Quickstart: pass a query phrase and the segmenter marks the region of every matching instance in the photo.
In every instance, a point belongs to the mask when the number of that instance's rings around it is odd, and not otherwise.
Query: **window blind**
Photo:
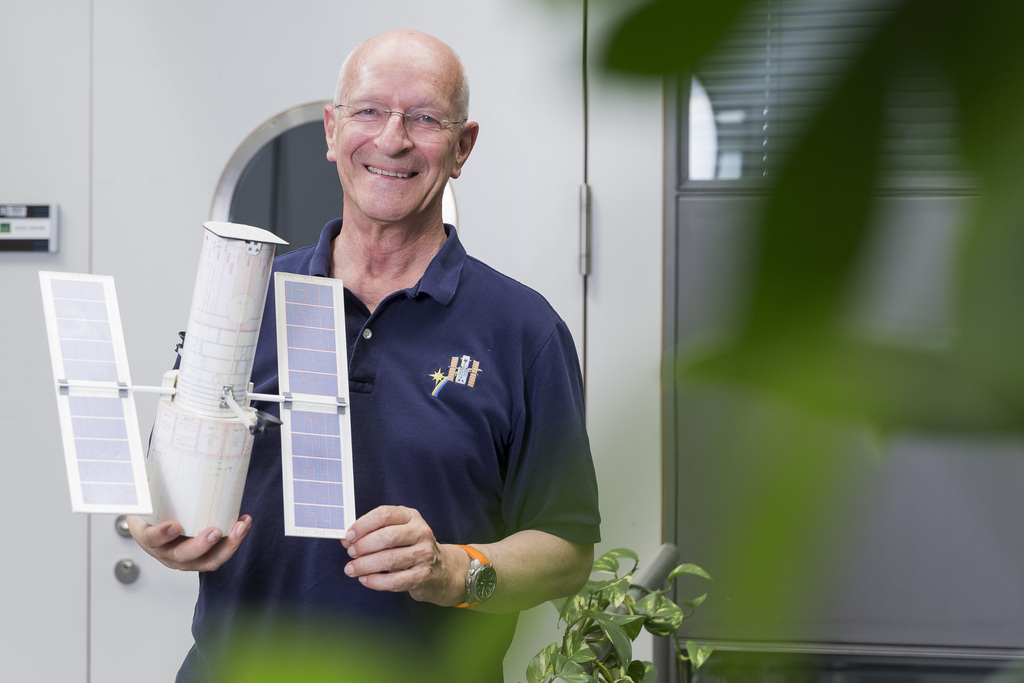
[[[687,120],[688,180],[756,179],[776,174],[801,131],[876,33],[896,14],[897,0],[757,0],[751,3],[722,44],[696,68],[691,85]],[[957,106],[952,92],[940,74],[923,62],[903,65],[896,71],[885,74],[887,88],[884,168],[887,175],[896,179],[929,180],[963,175],[957,149]]]

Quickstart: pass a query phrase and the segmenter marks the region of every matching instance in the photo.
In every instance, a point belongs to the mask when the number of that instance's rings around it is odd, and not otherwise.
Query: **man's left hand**
[[[344,572],[374,590],[409,593],[416,600],[447,606],[461,603],[465,596],[465,578],[470,562],[468,555],[458,546],[438,544],[432,531],[417,510],[399,506],[381,506],[363,516],[353,523],[342,543],[353,560],[346,565]]]

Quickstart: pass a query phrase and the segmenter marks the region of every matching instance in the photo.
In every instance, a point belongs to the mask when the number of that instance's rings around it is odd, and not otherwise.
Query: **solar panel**
[[[282,459],[285,511],[285,531],[287,535],[343,539],[347,529],[355,520],[350,423],[348,408],[348,383],[343,301],[343,283],[339,280],[280,273],[274,275],[278,325],[278,351],[280,390],[285,398],[282,408]]]
[[[56,388],[58,411],[73,509],[77,512],[133,514],[147,514],[152,511],[137,417],[113,281],[111,277],[41,271],[40,278],[52,368]]]

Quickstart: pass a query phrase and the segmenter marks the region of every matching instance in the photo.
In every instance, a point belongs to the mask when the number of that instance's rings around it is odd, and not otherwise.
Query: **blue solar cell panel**
[[[335,437],[316,434],[302,433],[293,433],[291,441],[293,455],[318,457],[332,459],[337,459],[341,457],[339,440]]]
[[[83,482],[94,483],[125,483],[129,484],[133,482],[133,473],[130,463],[93,462],[79,461],[79,475]]]
[[[87,361],[80,361],[64,360],[64,367],[65,372],[64,379],[75,381],[75,380],[117,383],[118,379],[116,364]]]
[[[40,272],[54,376],[58,389],[58,403],[73,509],[86,512],[107,512],[146,513],[151,511],[134,403],[127,390],[131,386],[112,281],[110,277]]]
[[[345,479],[351,476],[351,447],[347,431],[348,417],[343,411],[347,401],[347,360],[345,356],[341,285],[340,281],[278,274],[279,337],[282,389],[293,396],[294,405],[287,411],[285,457],[291,459],[285,470],[285,495],[290,505],[289,533],[322,536],[345,529],[346,523],[354,520],[350,482]]]
[[[57,333],[67,380],[106,381],[118,382],[115,354],[103,287],[100,282],[71,280],[53,280],[53,290],[57,327]]]
[[[342,474],[341,464],[340,419],[336,413],[327,413],[293,410],[291,414],[293,467],[293,489],[296,512],[301,504],[310,505],[340,507],[344,506],[344,496],[341,484]],[[325,513],[324,515],[304,515],[305,523],[300,523],[296,513],[296,525],[317,528],[336,528],[331,526],[322,526],[325,520],[331,520],[337,517]]]
[[[332,328],[334,325],[334,314],[332,310],[306,304],[298,304],[293,302],[289,302],[288,315],[286,319],[288,324],[314,328]]]
[[[73,339],[112,342],[110,323],[106,320],[76,320],[68,318],[59,319],[59,327],[64,332],[60,335],[66,339]]]
[[[79,439],[75,442],[76,453],[79,460],[131,460],[130,448],[127,441],[102,441]]]
[[[338,366],[333,303],[334,295],[332,287],[308,282],[285,282],[287,353],[291,392],[327,396],[338,396]]]
[[[103,302],[90,301],[71,298],[55,298],[54,303],[58,319],[65,320],[95,321],[106,322],[107,318],[106,306]]]
[[[288,347],[336,352],[336,338],[333,329],[327,329],[300,327],[291,324],[287,329]]]
[[[336,437],[341,434],[341,429],[337,414],[296,410],[292,414],[294,431],[309,434],[319,434]]]
[[[72,416],[120,419],[125,418],[121,399],[90,396],[71,396],[69,400]]]
[[[345,529],[345,521],[342,509],[318,506],[294,505],[296,526],[309,528],[341,530]]]
[[[136,489],[132,484],[100,484],[82,481],[81,487],[83,502],[92,505],[119,505],[130,506],[138,504]]]
[[[95,281],[86,281],[74,279],[53,279],[52,284],[52,291],[55,299],[81,300],[87,300],[105,302],[105,293],[102,283]]]
[[[65,360],[112,363],[116,362],[113,346],[109,341],[96,341],[62,337],[60,345]]]
[[[342,476],[340,459],[333,458],[329,459],[302,457],[297,456],[292,459],[293,471],[293,478],[297,480],[332,481],[340,481]]]
[[[287,298],[291,303],[319,306],[334,310],[334,292],[333,287],[318,283],[290,281],[286,285]]]
[[[123,420],[100,419],[88,417],[84,418],[72,418],[73,433],[76,439],[126,440],[127,440],[127,430]]]
[[[122,401],[118,398],[86,397],[68,397],[78,460],[78,472],[84,502],[88,504],[118,504],[133,505],[138,502],[134,486],[134,474],[130,460],[130,451]]]
[[[295,503],[305,503],[326,506],[342,507],[344,503],[343,489],[341,485],[327,482],[305,481],[294,481]]]
[[[337,378],[334,376],[304,372],[289,372],[290,387],[290,391],[294,393],[302,393],[319,396],[338,396],[338,385]]]
[[[333,351],[321,351],[303,348],[288,348],[289,366],[294,370],[315,374],[323,374],[336,377],[337,371],[337,354]]]

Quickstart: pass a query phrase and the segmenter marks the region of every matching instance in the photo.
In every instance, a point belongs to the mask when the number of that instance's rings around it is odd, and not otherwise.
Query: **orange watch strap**
[[[491,564],[489,559],[479,550],[471,546],[458,544],[458,547],[462,548],[471,558],[477,560],[483,564]],[[469,602],[463,602],[454,606],[458,608],[471,608],[476,606],[476,603],[471,605]]]
[[[467,545],[459,545],[458,547],[462,548],[471,558],[479,561],[483,564],[491,564],[490,560],[480,551],[474,547]]]

